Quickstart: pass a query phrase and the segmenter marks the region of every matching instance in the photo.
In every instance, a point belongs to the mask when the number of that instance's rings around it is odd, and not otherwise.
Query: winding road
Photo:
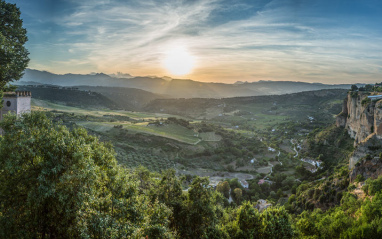
[[[279,150],[277,157],[278,157],[278,161],[280,164],[281,166],[282,164],[282,163],[279,159],[279,157],[281,153]]]
[[[298,157],[298,150],[297,152],[296,147],[294,143],[293,144],[293,139],[290,140],[291,144],[295,147],[292,149],[296,152],[296,156],[295,154],[294,158]]]

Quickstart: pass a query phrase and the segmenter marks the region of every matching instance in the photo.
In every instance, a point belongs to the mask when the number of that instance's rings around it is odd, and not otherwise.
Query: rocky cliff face
[[[378,178],[379,175],[382,175],[382,159],[379,157],[375,157],[372,159],[364,159],[360,161],[350,174],[350,182],[354,182],[357,176],[358,175],[362,175],[364,179],[370,178],[374,179]]]
[[[354,144],[356,146],[374,132],[374,119],[377,118],[377,121],[382,120],[377,117],[373,114],[375,113],[379,114],[380,109],[376,109],[375,102],[365,103],[368,95],[364,93],[359,93],[353,96],[350,92],[347,97],[344,101],[343,108],[341,114],[336,118],[337,126],[342,126],[346,128],[350,136],[355,139]]]
[[[352,138],[354,138],[354,145],[356,149],[350,158],[349,167],[353,168],[357,162],[368,154],[377,156],[382,148],[382,100],[376,101],[371,101],[366,97],[370,94],[363,92],[350,92],[345,100],[344,100],[342,112],[337,116],[336,123],[338,127],[345,127]]]

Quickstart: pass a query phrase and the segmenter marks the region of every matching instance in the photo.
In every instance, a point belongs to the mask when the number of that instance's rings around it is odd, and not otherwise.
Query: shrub
[[[365,190],[363,191],[367,190],[367,193],[372,196],[376,194],[378,192],[382,191],[382,176],[378,177],[380,178],[373,180],[369,179],[366,181]],[[366,186],[367,185],[369,186]]]
[[[319,189],[315,189],[315,191],[313,197],[316,201],[320,196],[321,194],[321,190]]]
[[[314,189],[310,189],[309,188],[308,193],[309,198],[312,198],[315,192],[315,190]]]
[[[352,98],[356,98],[358,96],[358,92],[356,91],[351,92],[350,94]]]
[[[362,189],[364,192],[364,193],[368,195],[368,192],[369,186],[370,185],[366,184],[362,187]]]
[[[342,192],[337,192],[336,197],[336,201],[339,201],[337,202],[341,201],[343,194]]]
[[[358,174],[355,180],[355,182],[359,183],[360,182],[364,181],[366,179],[362,176],[364,175]]]
[[[362,106],[367,106],[371,101],[371,99],[367,97],[365,98],[361,101]]]

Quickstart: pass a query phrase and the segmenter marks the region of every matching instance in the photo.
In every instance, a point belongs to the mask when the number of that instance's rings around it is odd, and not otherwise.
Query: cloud
[[[33,56],[47,55],[51,52],[57,52],[54,60],[46,63],[50,71],[62,73],[63,69],[68,70],[72,64],[82,73],[93,71],[102,71],[108,73],[120,71],[138,75],[167,75],[161,64],[162,57],[171,47],[179,45],[185,46],[198,60],[197,67],[190,77],[197,80],[216,81],[223,79],[227,81],[272,79],[279,80],[305,80],[326,82],[364,79],[368,80],[381,76],[382,50],[379,43],[382,39],[381,31],[367,27],[371,21],[359,21],[355,24],[350,16],[344,14],[334,17],[321,9],[328,9],[331,13],[333,6],[326,1],[313,4],[307,1],[238,1],[208,0],[189,1],[183,0],[172,0],[166,1],[152,0],[142,1],[84,0],[82,1],[65,1],[67,8],[61,9],[58,17],[46,19],[53,29],[36,29],[30,34],[37,34],[43,31],[53,32],[47,40],[40,43],[40,47],[36,47],[37,36],[31,50]],[[41,66],[44,58],[38,56],[32,63]]]
[[[163,4],[155,1],[141,1],[128,5],[120,3],[107,4],[105,0],[90,5],[86,0],[75,12],[56,22],[64,29],[66,35],[72,38],[72,43],[68,38],[68,44],[72,48],[88,52],[87,57],[105,66],[119,64],[133,63],[140,64],[145,61],[152,62],[158,53],[161,44],[166,42],[168,39],[181,38],[186,34],[182,31],[186,28],[190,29],[206,19],[213,8],[214,1],[202,1],[191,4],[183,1],[174,1],[170,3]]]

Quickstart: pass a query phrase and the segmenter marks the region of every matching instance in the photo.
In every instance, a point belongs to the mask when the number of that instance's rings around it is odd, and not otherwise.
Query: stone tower
[[[5,92],[3,98],[3,107],[0,112],[0,120],[2,120],[4,115],[8,114],[8,112],[15,113],[13,114],[19,115],[22,113],[27,113],[31,112],[31,92],[29,91],[18,91],[14,92]]]

